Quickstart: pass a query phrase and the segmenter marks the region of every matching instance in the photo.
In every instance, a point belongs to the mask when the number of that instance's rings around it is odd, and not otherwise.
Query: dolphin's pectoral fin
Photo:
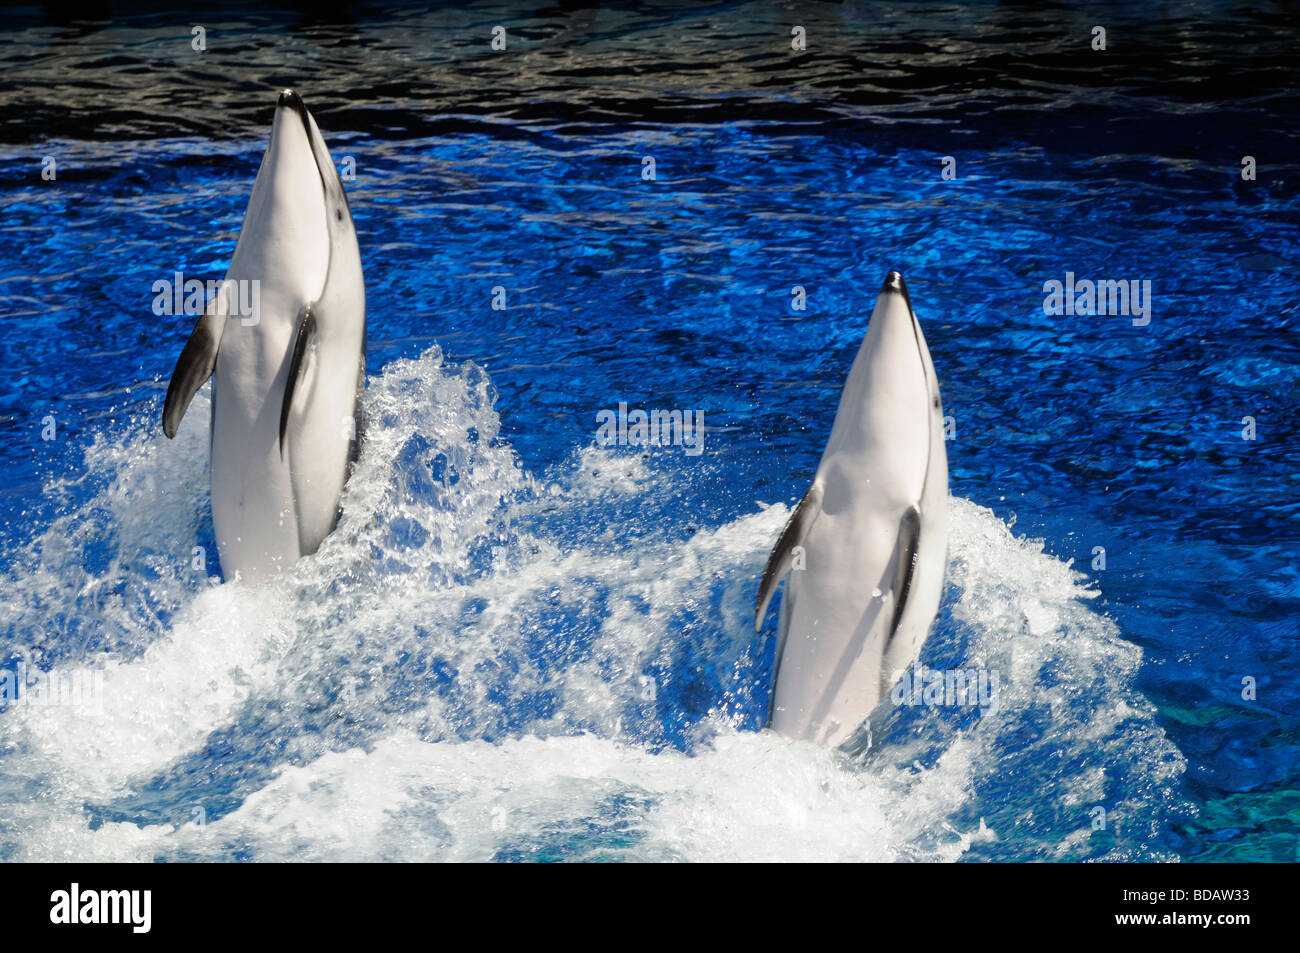
[[[914,579],[917,561],[921,523],[920,514],[916,506],[910,506],[900,520],[899,531],[894,556],[894,572],[892,589],[894,601],[894,610],[889,632],[884,648],[888,648],[889,643],[897,632]]]
[[[755,621],[755,632],[760,629],[769,604],[780,581],[790,571],[794,549],[804,541],[812,525],[821,512],[822,488],[815,480],[790,517],[768,559],[760,585],[756,602]]]
[[[348,476],[350,477],[353,468],[360,459],[362,443],[365,437],[367,422],[363,412],[362,398],[365,388],[365,353],[366,349],[364,328],[363,327],[361,352],[358,363],[357,385],[353,413],[353,432],[348,457]]]
[[[280,416],[279,431],[279,446],[281,458],[283,460],[286,433],[291,406],[297,382],[303,371],[304,360],[309,345],[316,332],[316,321],[311,305],[305,305],[300,313],[293,351],[286,381]]]
[[[196,323],[193,331],[179,357],[169,384],[163,411],[163,428],[167,438],[173,438],[196,392],[213,375],[225,322],[225,313],[219,302],[214,301]]]

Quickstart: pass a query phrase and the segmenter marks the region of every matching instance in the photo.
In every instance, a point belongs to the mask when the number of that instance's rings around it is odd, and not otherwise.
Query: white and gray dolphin
[[[255,181],[236,248],[221,292],[208,303],[179,359],[169,386],[163,413],[164,433],[173,437],[195,392],[213,375],[210,464],[213,523],[222,568],[227,577],[259,583],[316,550],[337,522],[340,499],[360,437],[359,405],[365,370],[365,293],[358,242],[346,194],[315,120],[296,93],[287,89],[279,95],[269,144]],[[258,313],[250,317],[231,311],[227,291],[244,282],[258,282]]]
[[[891,270],[879,294],[867,330],[845,384],[831,433],[812,484],[791,516],[769,558],[758,592],[755,621],[757,631],[779,582],[788,576],[781,609],[776,654],[777,670],[769,725],[782,734],[831,746],[843,744],[865,722],[898,674],[916,659],[938,609],[947,561],[948,485],[941,399],[932,361],[901,275]]]

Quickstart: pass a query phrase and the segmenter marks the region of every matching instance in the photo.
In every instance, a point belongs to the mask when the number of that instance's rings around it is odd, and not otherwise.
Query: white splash
[[[689,478],[659,472],[652,458],[589,447],[538,480],[523,471],[500,435],[490,381],[476,366],[447,369],[436,347],[415,361],[394,361],[367,391],[365,448],[345,494],[343,520],[319,551],[267,586],[215,585],[192,564],[206,509],[206,405],[193,407],[175,443],[165,442],[153,418],[91,444],[84,481],[50,488],[66,500],[50,528],[7,554],[0,631],[48,667],[89,666],[104,673],[103,710],[11,708],[0,715],[0,856],[12,859],[486,860],[490,859],[951,860],[1012,838],[1026,856],[1088,856],[1089,807],[1100,802],[1115,816],[1168,811],[1182,761],[1132,686],[1141,653],[1087,605],[1082,577],[976,505],[954,499],[949,597],[926,651],[1004,673],[997,713],[959,726],[943,708],[888,712],[865,763],[745,727],[764,692],[763,641],[752,636],[752,594],[769,547],[789,513],[782,504],[686,535],[661,515],[692,494]],[[1104,856],[1160,857],[1132,834]],[[1105,774],[1113,769],[1144,778],[1117,797]],[[1013,769],[1036,773],[1037,801],[1016,790]],[[1014,828],[1048,810],[1054,823]]]

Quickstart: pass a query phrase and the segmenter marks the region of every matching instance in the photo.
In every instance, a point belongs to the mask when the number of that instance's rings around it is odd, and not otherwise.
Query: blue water
[[[817,8],[727,4],[693,10],[378,9],[347,23],[247,12],[208,24],[209,51],[189,50],[189,17],[140,16],[113,24],[15,20],[4,30],[0,141],[0,309],[7,374],[0,376],[0,647],[10,669],[99,672],[95,706],[8,706],[0,715],[0,856],[10,859],[1067,859],[1295,860],[1300,855],[1298,494],[1297,175],[1294,15],[1244,15],[1213,4],[1157,19],[1105,7],[1087,17],[1001,5]],[[337,159],[356,159],[349,191],[368,286],[367,436],[338,529],[318,553],[266,588],[220,583],[208,507],[206,391],[173,442],[161,435],[161,400],[191,319],[152,314],[153,282],[173,274],[220,279],[230,259],[280,86],[302,92]],[[903,707],[877,713],[872,751],[855,761],[760,731],[769,699],[775,614],[755,638],[752,603],[767,552],[814,471],[881,278],[903,271],[953,419],[949,588],[921,660],[929,667],[997,670],[1004,692],[995,713]],[[703,412],[705,452],[596,446],[596,413],[619,405]],[[1120,316],[1046,316],[1043,283],[1077,277],[1151,282],[1150,324]],[[1107,53],[1087,49],[1092,19],[1112,24]],[[806,24],[810,51],[789,50],[789,23]],[[492,54],[489,30],[510,23],[510,50]],[[1257,156],[1258,179],[1242,181],[1241,156]]]

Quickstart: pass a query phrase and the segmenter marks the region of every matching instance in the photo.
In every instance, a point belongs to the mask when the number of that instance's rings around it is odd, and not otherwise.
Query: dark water
[[[0,33],[0,311],[7,372],[0,381],[2,646],[45,667],[82,663],[106,671],[104,722],[6,711],[0,776],[13,806],[0,820],[5,856],[202,857],[738,857],[1295,859],[1297,855],[1298,494],[1297,183],[1296,9],[1285,5],[1107,6],[779,4],[359,8],[343,13],[114,14],[112,22],[14,10]],[[208,586],[188,561],[193,545],[211,547],[201,409],[174,445],[160,438],[160,399],[190,321],[151,313],[152,283],[177,271],[218,279],[232,251],[279,88],[301,91],[336,156],[356,160],[349,192],[368,282],[370,407],[379,422],[334,544],[271,593]],[[936,668],[979,662],[1004,672],[1011,704],[995,717],[894,711],[878,759],[860,773],[756,732],[767,702],[772,646],[745,631],[756,579],[785,511],[807,487],[882,275],[904,271],[956,429],[949,451],[956,519],[950,591],[922,660]],[[595,413],[619,405],[704,411],[706,453],[594,448]],[[1149,325],[1121,316],[1044,315],[1044,282],[1078,277],[1151,282]],[[374,830],[333,820],[354,800],[374,812]],[[58,794],[41,808],[23,793],[31,782]],[[792,25],[806,28],[807,51],[790,50]],[[791,310],[791,286],[806,288],[807,310]],[[1112,816],[1106,831],[1090,830],[1096,805]],[[195,23],[206,27],[206,53],[190,48]],[[211,827],[181,830],[199,805]],[[506,51],[489,47],[495,25],[507,27]],[[1095,24],[1106,26],[1106,51],[1090,49]]]

